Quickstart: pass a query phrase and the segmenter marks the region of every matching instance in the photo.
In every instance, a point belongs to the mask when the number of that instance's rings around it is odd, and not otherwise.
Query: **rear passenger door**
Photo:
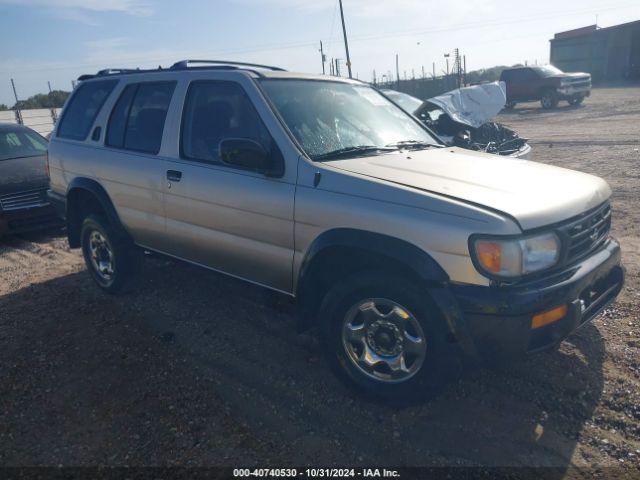
[[[280,290],[290,292],[292,287],[293,243],[293,209],[295,189],[295,167],[279,178],[269,177],[262,173],[228,165],[222,162],[219,155],[219,144],[224,139],[250,139],[262,145],[276,161],[284,161],[284,156],[244,87],[233,80],[192,80],[186,91],[180,130],[179,149],[175,160],[167,161],[167,180],[165,200],[167,236],[172,240],[168,253],[242,278]]]
[[[113,202],[123,224],[132,235],[136,243],[151,248],[162,249],[165,245],[165,229],[163,199],[163,191],[165,166],[161,151],[165,122],[176,85],[176,81],[154,81],[150,82],[129,83],[121,90],[114,105],[109,114],[104,141],[104,148],[97,150],[98,157],[94,163],[99,167],[98,176]]]

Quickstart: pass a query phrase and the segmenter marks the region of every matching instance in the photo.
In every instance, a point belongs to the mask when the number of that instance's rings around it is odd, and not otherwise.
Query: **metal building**
[[[550,60],[552,64],[565,71],[572,72],[581,71],[590,73],[595,81],[630,79],[640,79],[640,20],[606,28],[598,28],[596,24],[573,30],[557,33],[550,41]]]

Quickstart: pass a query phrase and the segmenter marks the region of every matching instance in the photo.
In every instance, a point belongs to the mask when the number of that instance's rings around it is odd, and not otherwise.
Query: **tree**
[[[4,111],[9,110],[9,107],[8,106],[4,104],[0,104],[0,111]]]
[[[59,90],[55,90],[46,94],[37,94],[30,97],[25,100],[20,100],[14,105],[13,109],[19,109],[24,110],[29,109],[52,108],[61,108],[69,95],[70,92]]]
[[[513,68],[506,66],[494,66],[494,67],[472,71],[467,73],[466,78],[466,82],[469,84],[474,84],[486,82],[491,82],[499,80],[502,71],[507,68]],[[515,67],[522,66],[518,64],[513,66]]]

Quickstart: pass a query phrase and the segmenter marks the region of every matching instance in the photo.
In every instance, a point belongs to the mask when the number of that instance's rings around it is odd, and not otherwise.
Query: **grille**
[[[582,77],[584,78],[571,79],[569,80],[568,85],[568,86],[577,87],[590,87],[591,85],[591,81],[590,77]]]
[[[31,208],[44,206],[48,204],[46,196],[46,190],[33,190],[29,191],[26,191],[8,194],[0,196],[0,206],[3,211],[10,211]]]
[[[593,210],[582,215],[577,219],[561,227],[561,230],[565,235],[567,239],[567,248],[566,261],[569,263],[580,258],[593,250],[603,243],[609,233],[611,225],[611,209],[608,202]]]

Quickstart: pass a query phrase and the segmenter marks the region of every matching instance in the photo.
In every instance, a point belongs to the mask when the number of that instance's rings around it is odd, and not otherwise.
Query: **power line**
[[[393,32],[386,34],[372,34],[350,35],[351,42],[370,41],[370,40],[392,38],[448,32],[467,29],[492,27],[511,24],[528,23],[584,13],[592,13],[618,9],[637,5],[633,2],[605,7],[598,7],[586,9],[569,10],[537,16],[515,17],[510,19],[494,21],[482,21],[463,23],[442,28],[406,30]],[[317,45],[316,41],[305,41],[265,45],[259,48],[253,48],[211,51],[202,55],[228,55],[254,53],[265,51],[292,49],[306,47],[313,47]],[[31,73],[56,70],[69,70],[92,67],[104,67],[104,63],[78,63],[73,65],[21,70],[0,70],[1,74],[20,73]],[[126,66],[136,63],[144,62],[154,64],[164,60],[170,61],[175,60],[175,55],[150,58],[148,57],[124,60],[121,65]],[[333,40],[330,40],[327,55],[331,50]],[[333,38],[333,25],[331,35]]]

